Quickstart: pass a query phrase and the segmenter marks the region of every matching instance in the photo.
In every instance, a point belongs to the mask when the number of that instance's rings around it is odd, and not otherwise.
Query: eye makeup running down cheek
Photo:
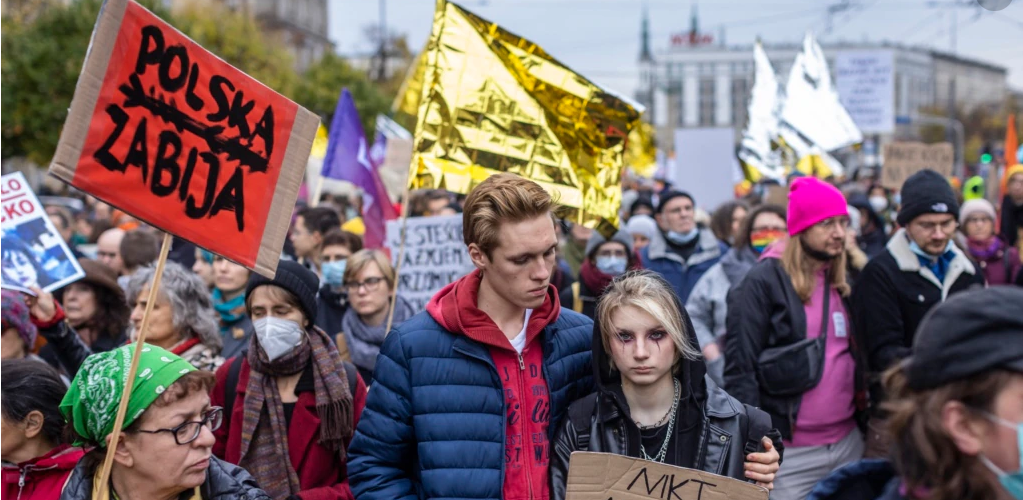
[[[662,330],[655,330],[646,334],[646,339],[653,342],[660,350],[663,341],[669,337],[666,332]],[[626,330],[620,330],[615,333],[615,337],[623,344],[628,344],[635,340],[636,336],[634,333]]]

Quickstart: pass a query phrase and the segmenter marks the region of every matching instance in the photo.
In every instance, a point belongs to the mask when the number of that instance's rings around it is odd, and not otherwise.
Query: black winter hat
[[[296,296],[310,324],[316,320],[317,312],[317,292],[319,288],[319,279],[315,273],[294,261],[280,260],[273,281],[257,273],[253,273],[246,287],[246,301],[255,288],[266,285],[275,285],[284,289]]]
[[[959,207],[956,197],[949,182],[938,173],[932,170],[924,169],[910,176],[904,183],[901,189],[901,201],[902,205],[897,216],[897,222],[902,226],[906,226],[918,216],[933,213],[946,213],[958,217]]]
[[[664,208],[670,200],[679,197],[683,197],[687,198],[692,202],[694,206],[696,205],[695,200],[689,193],[682,191],[669,190],[661,194],[655,211],[656,214],[661,214]]]
[[[1023,288],[1012,286],[1000,286],[990,288],[973,290],[955,295],[934,307],[923,319],[917,331],[913,347],[913,355],[904,362],[909,386],[915,390],[931,389],[993,369],[1005,369],[1023,373],[1023,316],[1013,304],[1023,304]]]

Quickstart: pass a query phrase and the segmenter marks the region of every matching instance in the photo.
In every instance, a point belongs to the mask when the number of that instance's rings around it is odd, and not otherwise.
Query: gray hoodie
[[[698,280],[686,304],[686,308],[692,320],[701,349],[714,342],[725,333],[725,320],[727,312],[726,297],[729,290],[742,279],[759,258],[751,248],[738,249],[732,248]]]

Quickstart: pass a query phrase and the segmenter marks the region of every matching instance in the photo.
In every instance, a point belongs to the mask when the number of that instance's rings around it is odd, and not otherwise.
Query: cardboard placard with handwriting
[[[567,482],[567,500],[766,500],[770,497],[767,489],[747,482],[705,472],[607,453],[576,452],[572,454]]]
[[[955,159],[953,146],[947,142],[928,144],[916,142],[895,142],[885,144],[883,151],[883,165],[881,173],[881,183],[883,187],[895,190],[900,190],[905,180],[913,174],[921,170],[927,169],[934,170],[946,178],[951,176]]]
[[[273,276],[285,238],[319,119],[313,114],[217,57],[133,0],[107,0],[101,10],[50,171],[56,177],[164,231],[169,232],[263,274]]]

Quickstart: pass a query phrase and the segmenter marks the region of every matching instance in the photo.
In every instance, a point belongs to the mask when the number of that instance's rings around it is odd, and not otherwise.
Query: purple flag
[[[341,93],[330,127],[326,154],[324,159],[321,175],[328,178],[351,182],[363,192],[362,216],[366,231],[364,237],[365,248],[377,248],[382,247],[386,236],[386,220],[395,219],[396,215],[374,165],[371,164],[365,136],[353,99],[346,87]]]

